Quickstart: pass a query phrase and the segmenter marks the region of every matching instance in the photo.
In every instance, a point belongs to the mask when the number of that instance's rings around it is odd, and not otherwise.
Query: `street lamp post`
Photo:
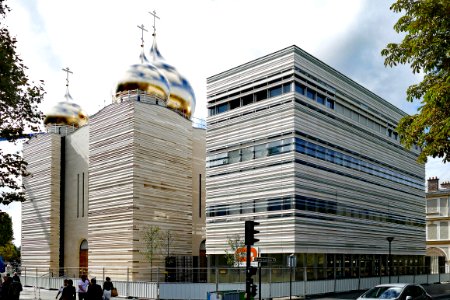
[[[388,268],[389,284],[391,281],[391,267],[392,263],[391,256],[391,244],[394,239],[394,237],[388,237],[385,239],[389,242],[389,246],[388,263]]]

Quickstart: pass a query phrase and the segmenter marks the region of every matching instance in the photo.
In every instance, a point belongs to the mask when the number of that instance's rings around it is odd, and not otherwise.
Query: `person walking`
[[[103,294],[101,286],[96,283],[96,279],[94,278],[92,278],[89,286],[87,292],[87,299],[90,300],[102,300],[103,296]]]
[[[76,290],[74,286],[73,285],[73,281],[72,279],[68,279],[67,282],[67,286],[64,287],[62,292],[60,300],[76,300]]]
[[[9,298],[6,299],[10,300],[19,300],[21,291],[23,290],[21,282],[16,280],[17,279],[12,279],[12,282],[9,289]]]
[[[79,280],[77,285],[78,287],[77,291],[78,293],[78,299],[80,300],[84,300],[86,299],[87,291],[89,284],[89,280],[88,280],[86,275],[84,273],[82,276],[81,274],[80,280]]]
[[[110,300],[111,298],[111,292],[113,288],[114,287],[112,282],[111,281],[110,277],[106,277],[105,281],[103,285],[103,294],[104,300]]]
[[[61,293],[62,295],[63,290],[68,284],[68,279],[64,279],[63,284],[58,291],[57,295],[56,295],[55,299],[58,299],[58,297]]]

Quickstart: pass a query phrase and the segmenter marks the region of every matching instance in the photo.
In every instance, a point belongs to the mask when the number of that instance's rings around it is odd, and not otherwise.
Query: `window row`
[[[207,208],[207,217],[216,217],[234,215],[243,215],[253,213],[258,213],[276,211],[281,211],[293,209],[323,214],[368,220],[379,222],[384,222],[421,227],[425,227],[425,223],[422,219],[414,218],[407,216],[403,216],[385,211],[369,209],[365,209],[351,205],[344,204],[331,200],[326,200],[298,195],[294,197],[289,197],[270,199],[260,199],[249,202],[223,205],[215,205]],[[331,221],[337,221],[334,217]]]
[[[314,89],[307,87],[302,84],[298,82],[295,82],[295,92],[305,96],[310,99],[315,101],[320,104],[325,105],[330,109],[334,109],[335,103],[333,99],[320,93],[315,91]]]
[[[208,108],[208,116],[213,116],[222,113],[257,102],[270,98],[279,96],[283,94],[288,93],[292,91],[292,83],[287,83],[280,85],[267,89],[261,90],[255,93],[249,94],[212,107]]]
[[[360,159],[306,140],[299,138],[287,138],[279,140],[235,150],[221,153],[207,157],[206,166],[208,168],[224,165],[248,161],[255,159],[271,156],[293,151],[348,168],[385,179],[412,187],[418,189],[423,190],[423,182],[417,179],[375,164]]]
[[[449,198],[446,197],[442,198],[437,198],[427,199],[426,213],[429,214],[437,215],[441,216],[445,216],[445,217],[450,215],[449,210],[448,199]]]
[[[402,174],[366,161],[350,156],[341,152],[336,151],[311,142],[296,137],[296,144],[295,148],[297,152],[323,160],[375,176],[423,190],[423,182]]]
[[[231,151],[221,153],[207,157],[206,167],[208,168],[217,166],[230,164],[247,161],[259,158],[266,157],[288,152],[293,151],[293,138],[286,138],[286,139],[274,141],[267,143],[257,145]]]

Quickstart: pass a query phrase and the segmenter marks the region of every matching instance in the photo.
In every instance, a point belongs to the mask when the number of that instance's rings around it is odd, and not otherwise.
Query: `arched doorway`
[[[435,247],[431,247],[426,249],[426,266],[429,266],[431,275],[432,274],[446,273],[448,272],[447,259],[445,253],[442,249]]]
[[[80,245],[79,258],[79,265],[80,275],[89,273],[88,272],[88,244],[87,240],[83,240]]]

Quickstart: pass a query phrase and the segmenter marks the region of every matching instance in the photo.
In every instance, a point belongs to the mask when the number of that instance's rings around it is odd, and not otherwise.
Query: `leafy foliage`
[[[244,242],[242,238],[239,234],[237,234],[233,236],[227,238],[227,243],[230,249],[226,249],[225,251],[225,255],[226,261],[229,266],[234,266],[240,261],[240,257],[239,253],[236,252],[236,250],[242,247],[244,247]]]
[[[0,246],[0,256],[2,256],[5,261],[10,261],[8,262],[15,261],[20,261],[20,251],[11,241],[2,246]]]
[[[426,162],[428,156],[443,158],[444,163],[450,161],[450,16],[450,0],[399,0],[392,5],[390,9],[397,13],[405,12],[393,27],[398,33],[402,32],[407,33],[400,44],[390,43],[381,53],[385,58],[385,65],[390,67],[400,64],[410,64],[413,73],[423,72],[424,76],[422,82],[410,86],[407,91],[407,100],[411,102],[417,99],[422,102],[416,114],[402,118],[397,128],[403,144],[409,148],[415,144],[421,147],[422,151],[418,159],[421,162]]]
[[[6,213],[0,211],[0,247],[1,247],[11,242],[13,238],[13,234],[12,221],[11,217]]]
[[[6,13],[10,11],[9,7],[3,2],[6,0],[0,0],[0,114],[0,138],[8,141],[14,143],[19,139],[26,137],[25,131],[37,131],[42,119],[42,113],[38,111],[37,105],[40,103],[44,93],[42,81],[37,85],[30,81],[25,73],[27,68],[19,57],[16,52],[16,39],[10,36],[9,31],[4,23]],[[0,196],[0,203],[8,204],[14,201],[24,201],[25,199],[22,185],[19,180],[21,176],[28,176],[26,169],[27,164],[18,153],[14,154],[5,153],[0,148],[0,188],[2,192]]]

